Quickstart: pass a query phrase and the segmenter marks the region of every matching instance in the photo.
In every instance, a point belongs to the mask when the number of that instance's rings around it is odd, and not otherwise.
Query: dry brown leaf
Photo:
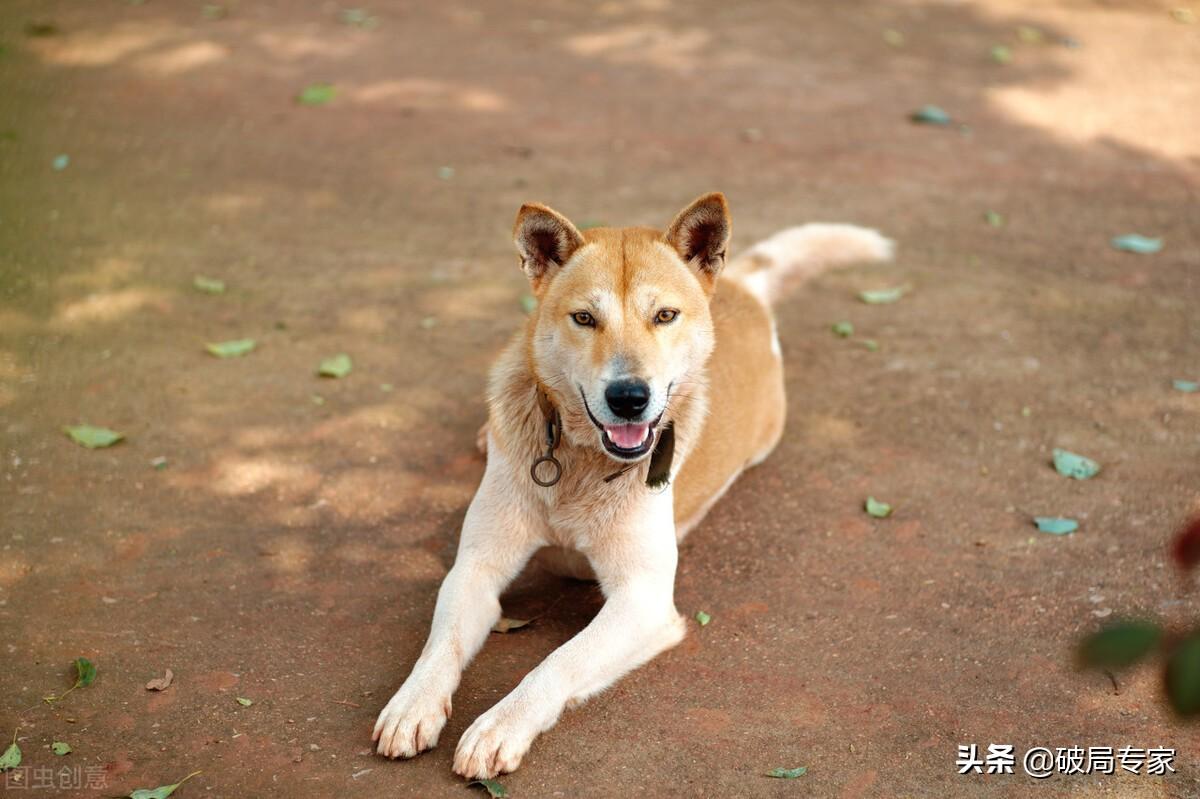
[[[168,668],[162,678],[155,678],[146,683],[145,688],[152,691],[163,691],[171,685],[174,676],[172,670]]]

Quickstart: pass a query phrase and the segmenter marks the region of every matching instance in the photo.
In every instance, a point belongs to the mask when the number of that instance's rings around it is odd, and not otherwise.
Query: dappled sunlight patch
[[[208,41],[202,41],[179,45],[169,50],[144,56],[137,60],[137,65],[144,70],[163,76],[169,76],[182,73],[223,60],[231,54],[228,48]]]
[[[409,547],[397,550],[388,550],[380,563],[388,578],[407,581],[440,581],[448,571],[446,565],[433,553],[420,547]]]
[[[353,308],[346,308],[338,311],[338,320],[336,326],[351,331],[365,333],[382,333],[387,331],[393,322],[395,315],[395,309],[378,306],[362,306]]]
[[[282,61],[296,61],[318,57],[327,57],[338,58],[353,55],[360,46],[358,41],[345,38],[333,38],[321,31],[306,33],[292,30],[287,32],[267,31],[256,34],[253,38],[254,42],[269,55]]]
[[[987,89],[987,101],[1007,117],[1071,144],[1091,144],[1108,141],[1166,158],[1191,159],[1200,156],[1200,136],[1196,135],[1197,122],[1194,71],[1197,55],[1196,40],[1184,26],[1174,25],[1164,15],[1097,8],[1085,17],[1063,14],[1063,26],[1086,45],[1085,49],[1042,48],[1035,57],[1065,68],[1060,76],[1050,81],[1029,81]],[[1154,70],[1128,69],[1127,64],[1152,63],[1159,66]],[[1176,108],[1179,113],[1162,113],[1162,108]]]
[[[708,31],[696,28],[684,29],[653,24],[631,24],[600,32],[579,34],[567,37],[563,46],[574,55],[604,59],[617,63],[643,64],[667,70],[689,71],[709,62],[711,58],[712,34]]]
[[[156,307],[164,312],[169,310],[169,305],[166,295],[158,290],[146,288],[128,288],[120,290],[94,293],[76,300],[69,301],[59,306],[52,321],[53,325],[60,328],[72,328],[83,324],[111,322],[118,321],[147,307]]]
[[[202,201],[202,207],[211,214],[223,216],[236,216],[247,212],[261,209],[265,204],[265,197],[259,194],[252,194],[241,192],[218,192],[211,195]]]
[[[444,399],[429,387],[407,387],[397,392],[395,400],[389,403],[361,407],[348,414],[329,419],[315,426],[309,435],[310,440],[317,442],[354,440],[363,435],[367,440],[361,445],[378,455],[397,446],[395,439],[378,437],[378,431],[383,430],[398,433],[409,432],[428,425],[427,409],[436,408]],[[378,446],[370,445],[370,441],[378,441]]]
[[[460,85],[445,81],[420,78],[408,78],[373,82],[348,92],[347,96],[354,102],[370,105],[393,105],[399,107],[419,109],[457,109],[478,112],[497,112],[506,110],[510,104],[504,97],[488,89]]]
[[[64,35],[29,41],[29,48],[45,62],[61,66],[96,67],[112,65],[128,57],[147,50],[170,40],[182,38],[187,35],[185,30],[165,22],[124,22],[105,30],[83,30],[71,32]]]
[[[302,495],[315,490],[321,481],[320,473],[311,465],[296,463],[287,463],[278,459],[265,457],[251,458],[232,456],[223,459],[215,465],[211,488],[219,493],[235,496],[243,496],[257,493],[269,487],[291,496]]]
[[[142,264],[138,261],[120,256],[106,256],[99,259],[91,270],[69,273],[55,279],[53,287],[57,290],[97,290],[110,289],[119,284],[125,283],[142,273]]]
[[[270,569],[277,573],[288,576],[293,576],[305,573],[316,557],[314,549],[306,539],[298,535],[288,534],[273,537],[263,542],[260,548],[264,555],[264,560]]]
[[[35,331],[40,325],[39,321],[30,314],[10,308],[0,308],[0,330],[9,335],[23,335]],[[3,368],[3,355],[0,355],[0,378],[4,377]]]
[[[424,291],[419,299],[418,306],[422,315],[435,317],[439,322],[479,321],[496,319],[498,311],[512,319],[514,331],[523,317],[518,303],[519,293],[510,282],[502,280],[473,282],[470,286],[438,286]]]
[[[368,468],[351,468],[325,481],[320,490],[321,499],[342,518],[363,523],[377,523],[408,510],[422,494],[421,480],[409,472],[376,466]]]
[[[859,438],[859,429],[852,420],[841,417],[818,413],[812,413],[805,416],[802,421],[804,428],[803,438],[808,446],[844,446],[851,445]]]

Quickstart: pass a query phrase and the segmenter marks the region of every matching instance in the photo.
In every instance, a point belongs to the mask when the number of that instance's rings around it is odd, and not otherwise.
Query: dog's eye
[[[655,316],[655,324],[667,324],[672,322],[677,318],[679,311],[672,309],[660,309]]]
[[[574,322],[578,325],[588,327],[595,327],[595,319],[589,312],[583,311],[578,312],[575,312],[571,315]]]

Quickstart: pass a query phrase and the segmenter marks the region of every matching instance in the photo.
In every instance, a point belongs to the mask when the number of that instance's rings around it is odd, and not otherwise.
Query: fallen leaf
[[[296,99],[299,104],[309,106],[319,106],[329,103],[334,97],[336,93],[335,87],[329,84],[323,83],[317,83],[305,87],[299,94]]]
[[[1171,655],[1167,665],[1165,679],[1168,697],[1174,710],[1182,716],[1192,716],[1200,711],[1200,634],[1193,634],[1178,645]]]
[[[73,662],[77,673],[76,687],[85,687],[89,686],[94,682],[97,672],[95,665],[85,658],[79,657]]]
[[[28,36],[35,37],[47,37],[59,34],[59,29],[55,23],[51,22],[30,22],[25,26],[25,31]]]
[[[841,322],[834,323],[831,328],[833,333],[837,336],[843,338],[847,338],[853,335],[854,331],[854,327],[852,323],[848,321],[839,321]]]
[[[206,350],[211,354],[220,358],[230,358],[243,356],[254,350],[257,344],[254,339],[238,339],[215,343],[210,343],[206,344]]]
[[[340,14],[340,19],[342,23],[348,26],[364,28],[365,29],[374,29],[378,27],[380,20],[363,9],[353,8],[342,10]]]
[[[155,678],[147,682],[145,686],[146,690],[157,691],[163,691],[171,685],[173,680],[173,673],[171,669],[167,668],[163,677],[159,678]]]
[[[537,307],[537,299],[533,296],[529,294],[523,294],[520,299],[520,304],[523,310],[527,315],[533,313]]]
[[[878,351],[880,349],[880,345],[876,340],[867,338],[859,340],[859,344],[869,351],[874,352]]]
[[[443,166],[438,168],[438,175],[439,179],[446,181],[452,180],[455,176],[455,169],[451,166]]]
[[[952,121],[950,116],[946,111],[935,105],[925,105],[910,115],[911,121],[920,124],[925,124],[942,126],[949,125]]]
[[[203,18],[211,20],[216,20],[224,18],[227,14],[227,8],[219,4],[210,3],[202,6],[201,11]]]
[[[502,799],[507,796],[507,789],[496,780],[484,779],[478,779],[468,783],[468,787],[482,786],[493,799]]]
[[[605,221],[594,219],[583,219],[576,228],[581,231],[591,229],[605,227],[606,225]]]
[[[1176,21],[1182,24],[1193,24],[1197,21],[1197,17],[1195,13],[1189,9],[1181,7],[1177,7],[1170,10],[1171,17]]]
[[[236,702],[240,705],[244,707],[248,707],[253,705],[254,701],[250,699],[242,697],[237,697]]]
[[[990,55],[993,61],[1000,64],[1009,64],[1012,60],[1012,51],[1007,46],[1001,45],[994,45],[990,51]]]
[[[211,294],[220,294],[224,293],[226,289],[226,285],[223,281],[202,276],[196,276],[193,281],[193,287],[199,291]]]
[[[158,456],[150,461],[150,465],[157,470],[162,470],[168,467],[169,461],[165,456]]]
[[[908,290],[909,286],[901,286],[892,288],[861,291],[858,296],[864,302],[868,304],[888,304],[896,302],[904,296]]]
[[[422,329],[428,330],[434,328],[437,324],[437,318],[432,316],[421,318],[419,324]]]
[[[16,741],[16,731],[14,731],[13,741],[10,745],[0,757],[0,771],[5,771],[16,768],[20,765],[22,758],[22,753]]]
[[[1053,452],[1053,463],[1056,470],[1062,475],[1078,480],[1086,480],[1096,475],[1100,470],[1099,464],[1092,459],[1064,450],[1055,448]]]
[[[877,518],[887,518],[892,512],[892,505],[877,500],[873,497],[869,496],[864,503],[864,510],[871,516]]]
[[[321,361],[318,368],[318,375],[323,377],[338,378],[346,377],[352,370],[353,366],[352,361],[349,355],[344,353],[340,353],[332,357],[328,358]]]
[[[179,782],[174,784],[161,786],[154,789],[137,789],[128,795],[128,799],[165,799],[173,793],[184,783],[193,777],[201,773],[199,770],[188,775]]]
[[[72,752],[72,749],[69,744],[59,741],[54,741],[51,746],[52,751],[55,755],[64,756]]]
[[[502,617],[492,626],[492,632],[501,633],[506,633],[510,631],[524,627],[530,624],[530,620],[521,620]]]
[[[63,171],[70,165],[70,157],[66,154],[59,154],[52,161],[52,168],[56,171]]]
[[[788,768],[778,767],[766,772],[766,776],[774,778],[785,779],[795,779],[807,773],[807,767],[802,766],[794,768]]]
[[[701,627],[708,625],[710,622],[712,617],[707,613],[703,611],[698,611],[695,615],[695,619]]]
[[[999,228],[1005,224],[1005,217],[998,212],[991,210],[986,211],[984,216],[985,220],[990,226]]]
[[[85,425],[67,426],[63,428],[64,432],[77,443],[89,449],[103,448],[111,446],[124,438],[123,434],[104,427],[97,427],[84,424]]]
[[[1140,254],[1151,254],[1159,252],[1163,246],[1163,240],[1159,238],[1153,238],[1135,234],[1127,234],[1115,237],[1111,241],[1112,246],[1118,250]]]
[[[1083,666],[1105,668],[1122,668],[1132,665],[1147,655],[1161,639],[1161,631],[1157,625],[1148,622],[1136,621],[1124,621],[1111,624],[1084,639],[1080,646],[1078,654],[1080,662]]]
[[[1047,533],[1057,535],[1063,535],[1071,533],[1077,530],[1079,525],[1077,521],[1073,519],[1060,517],[1039,517],[1033,518],[1038,530]]]
[[[1185,380],[1173,380],[1173,387],[1177,390],[1186,393],[1195,393],[1200,391],[1200,382]]]
[[[896,47],[902,47],[905,43],[905,37],[903,33],[894,29],[885,29],[882,34],[884,40],[889,46]]]

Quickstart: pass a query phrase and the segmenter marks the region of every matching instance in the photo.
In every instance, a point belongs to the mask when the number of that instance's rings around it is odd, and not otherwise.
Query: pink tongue
[[[633,449],[643,444],[647,436],[649,424],[631,424],[629,425],[615,425],[605,426],[605,430],[611,441],[618,447],[624,449]]]

